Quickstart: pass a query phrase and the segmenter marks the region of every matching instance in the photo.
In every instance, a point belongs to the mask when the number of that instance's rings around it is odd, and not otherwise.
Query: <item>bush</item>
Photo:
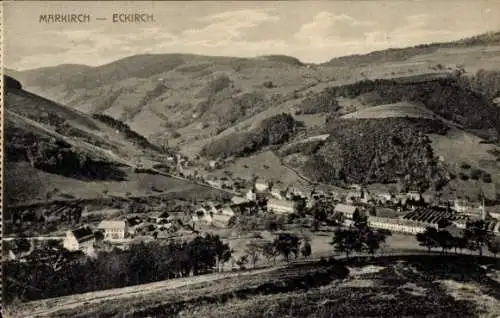
[[[491,175],[489,173],[485,173],[484,175],[483,173],[482,181],[486,183],[491,183],[492,181]]]
[[[470,173],[470,178],[474,180],[479,180],[483,174],[482,170],[474,168],[473,168]]]
[[[308,96],[297,106],[298,110],[297,112],[301,114],[309,114],[326,113],[335,112],[340,109],[339,105],[334,94],[333,95],[331,90],[323,90],[325,91]]]
[[[461,164],[461,168],[464,169],[470,169],[471,167],[469,164],[464,162],[464,163]]]
[[[459,174],[459,178],[464,181],[466,181],[470,178],[469,177],[468,175],[461,172]]]
[[[275,87],[273,82],[271,81],[267,81],[263,83],[263,86],[266,88],[270,89]]]

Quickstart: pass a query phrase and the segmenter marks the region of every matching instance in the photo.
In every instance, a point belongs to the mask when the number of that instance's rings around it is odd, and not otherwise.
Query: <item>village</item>
[[[312,233],[320,231],[333,232],[332,224],[339,226],[349,226],[356,212],[366,216],[370,227],[410,236],[425,232],[427,228],[444,229],[458,235],[466,228],[467,221],[483,220],[491,234],[500,236],[500,214],[486,211],[484,202],[471,202],[461,199],[456,199],[446,204],[435,205],[418,192],[411,192],[400,194],[378,191],[370,191],[359,185],[352,185],[342,191],[330,191],[314,187],[285,186],[257,177],[238,195],[234,195],[230,200],[190,202],[183,206],[182,211],[170,211],[160,208],[144,213],[125,212],[119,209],[88,211],[85,206],[84,215],[97,215],[104,219],[97,222],[86,222],[75,228],[68,229],[63,236],[52,237],[57,243],[69,252],[76,252],[95,258],[99,251],[109,251],[115,248],[126,250],[133,244],[152,241],[167,242],[174,240],[187,240],[195,237],[201,233],[213,233],[225,238],[229,243],[245,234],[249,217],[254,217],[263,222],[254,226],[253,231],[267,229],[269,223],[263,220],[271,217],[282,226],[275,226],[274,230],[297,232],[307,230]],[[12,261],[21,261],[37,249],[34,240],[29,248],[25,248],[21,253],[14,253],[14,249],[8,250],[8,259]]]

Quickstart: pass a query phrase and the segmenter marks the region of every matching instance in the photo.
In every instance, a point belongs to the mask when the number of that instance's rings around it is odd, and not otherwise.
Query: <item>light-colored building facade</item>
[[[103,220],[98,226],[99,230],[103,231],[105,241],[116,241],[123,240],[127,236],[128,230],[128,226],[126,221],[122,220]]]
[[[460,213],[471,216],[478,217],[485,217],[486,214],[484,204],[476,202],[470,202],[466,200],[463,200],[455,199],[453,203],[453,209],[459,213]]]
[[[334,212],[337,213],[341,213],[344,217],[348,219],[352,219],[355,212],[358,211],[359,211],[357,207],[353,205],[345,204],[340,204],[342,203],[335,205]]]
[[[94,245],[95,241],[94,233],[90,227],[85,226],[74,230],[68,230],[64,239],[63,240],[63,247],[70,251],[77,251],[79,250],[86,254],[90,256],[95,255]]]
[[[264,192],[270,189],[270,183],[264,180],[258,179],[255,183],[255,190],[258,192]]]
[[[267,208],[268,212],[272,212],[278,214],[290,214],[295,212],[295,205],[293,201],[285,200],[281,200],[270,198],[267,203]]]
[[[392,232],[396,232],[405,233],[416,235],[416,234],[424,232],[428,225],[417,223],[419,222],[414,222],[398,218],[386,218],[382,217],[368,216],[368,222],[369,226],[378,229],[383,229],[388,230]]]
[[[246,199],[250,201],[256,201],[257,197],[256,193],[251,189],[246,193]]]

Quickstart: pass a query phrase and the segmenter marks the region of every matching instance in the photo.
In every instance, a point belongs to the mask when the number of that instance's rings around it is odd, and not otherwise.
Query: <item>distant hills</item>
[[[62,65],[19,72],[7,70],[8,74],[14,75],[27,90],[67,106],[90,119],[92,114],[101,114],[122,122],[157,146],[165,144],[193,158],[201,154],[212,145],[229,145],[234,141],[249,142],[241,136],[255,133],[268,118],[282,114],[291,114],[296,122],[303,122],[303,127],[291,137],[271,146],[275,149],[306,137],[325,133],[328,129],[326,118],[331,122],[343,118],[342,125],[353,125],[347,131],[367,130],[380,131],[384,122],[400,125],[406,116],[415,118],[415,129],[431,137],[427,145],[435,151],[431,157],[416,152],[414,158],[431,162],[440,157],[445,159],[448,173],[458,176],[461,161],[465,161],[491,175],[493,183],[500,182],[495,152],[500,120],[500,112],[492,100],[500,95],[500,32],[495,32],[453,42],[422,45],[409,48],[393,49],[336,58],[321,64],[306,64],[293,57],[282,55],[270,55],[253,58],[218,57],[184,54],[149,54],[132,56],[102,66]],[[477,153],[462,152],[456,160],[450,155],[454,152],[446,146],[458,143],[457,137]],[[436,121],[451,129],[453,134],[441,131],[437,134],[426,126],[437,126]],[[311,148],[296,167],[303,170],[304,164],[313,154]],[[348,168],[359,174],[370,166],[360,169],[354,167]],[[375,150],[381,161],[386,159],[380,149]],[[355,129],[357,119],[368,123]],[[263,144],[263,149],[252,147],[252,152],[264,150],[270,145]],[[402,162],[406,169],[413,169],[411,163]],[[389,140],[393,140],[390,131],[383,130]],[[461,179],[453,189],[464,187]],[[345,134],[335,138],[352,138]],[[353,143],[365,140],[355,138]],[[388,175],[381,169],[379,175]],[[403,142],[418,142],[409,139]]]

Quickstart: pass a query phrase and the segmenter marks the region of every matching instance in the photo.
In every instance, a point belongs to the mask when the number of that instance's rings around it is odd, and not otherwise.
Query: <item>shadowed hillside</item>
[[[143,160],[161,160],[166,154],[118,120],[99,115],[93,117],[56,103],[23,90],[20,82],[10,77],[6,77],[4,89],[5,121],[4,126],[5,138],[10,141],[5,144],[5,200],[7,205],[57,199],[102,198],[109,193],[120,196],[131,195],[148,195],[155,183],[172,186],[171,190],[189,188],[180,182],[174,182],[167,177],[136,173],[133,168]]]

